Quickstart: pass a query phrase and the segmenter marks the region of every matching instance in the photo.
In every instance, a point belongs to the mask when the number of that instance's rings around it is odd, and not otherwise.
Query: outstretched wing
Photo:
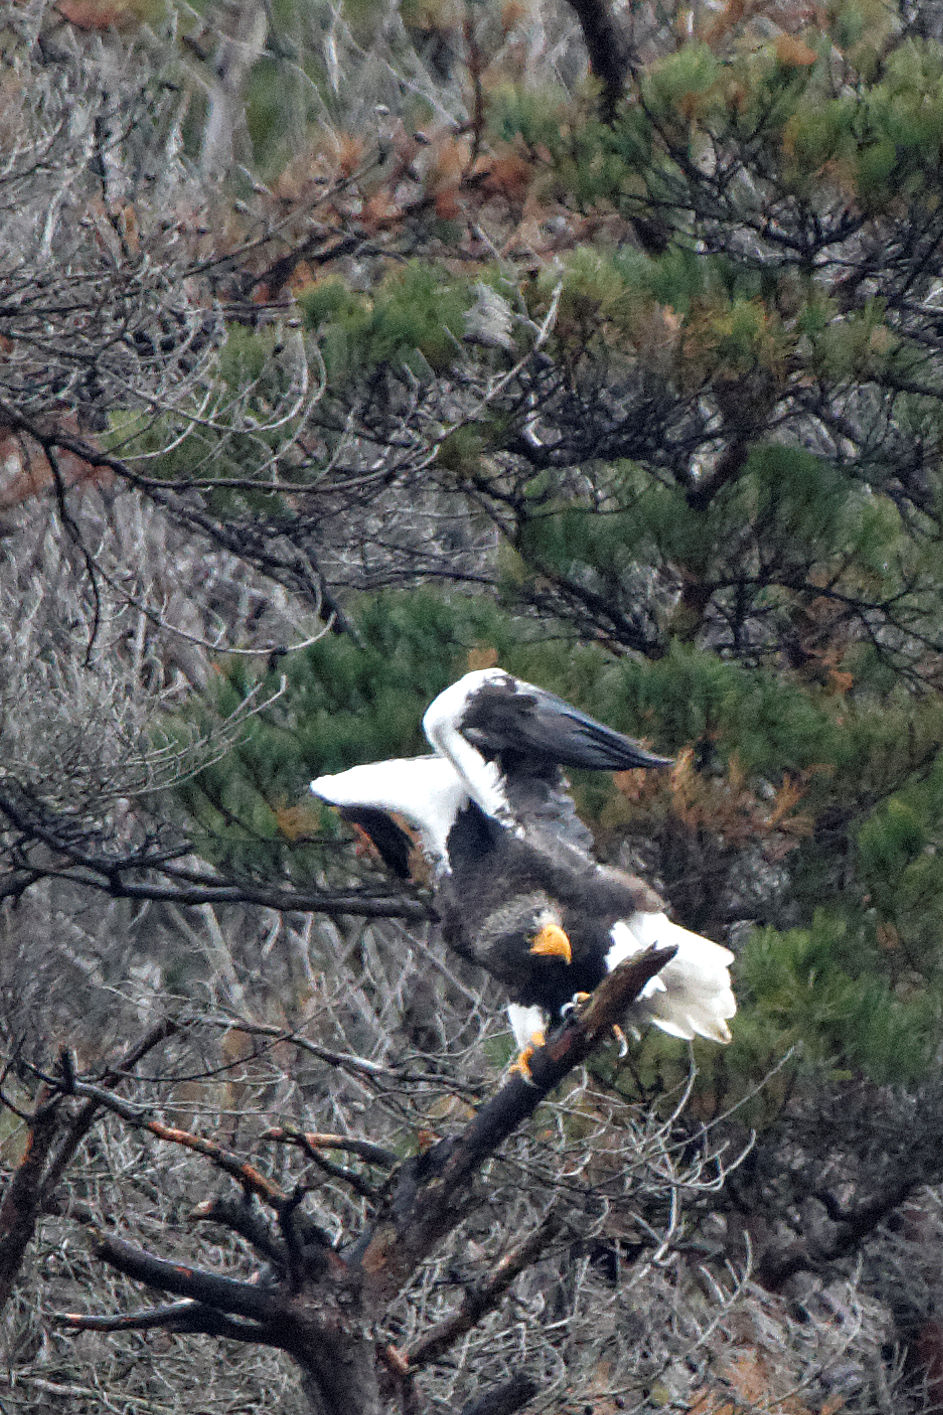
[[[385,862],[404,878],[409,872],[408,857],[414,841],[399,823],[399,817],[419,833],[424,853],[436,864],[446,861],[446,840],[460,810],[468,799],[466,789],[454,767],[442,756],[426,755],[413,758],[387,760],[357,765],[339,773],[321,775],[309,784],[312,794],[336,807],[345,818],[362,828],[371,839]]]
[[[472,671],[442,692],[428,707],[423,720],[424,731],[436,752],[450,761],[483,812],[505,822],[509,816],[526,827],[537,827],[584,850],[591,848],[591,837],[577,817],[560,768],[569,767],[610,770],[669,765],[669,759],[655,755],[630,738],[602,724],[559,697],[496,668]]]
[[[485,681],[470,695],[457,729],[485,758],[499,759],[506,770],[523,759],[530,763],[615,771],[668,766],[672,760],[649,752],[636,741],[608,727],[557,696],[504,674]]]
[[[565,778],[555,764],[544,770],[527,769],[527,763],[521,762],[516,770],[505,773],[505,788],[509,807],[515,819],[526,823],[529,830],[536,829],[549,838],[565,841],[584,852],[591,852],[594,845],[593,835],[579,817]]]

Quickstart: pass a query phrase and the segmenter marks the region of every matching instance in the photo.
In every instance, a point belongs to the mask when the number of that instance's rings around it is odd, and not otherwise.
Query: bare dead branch
[[[347,1184],[363,1197],[372,1198],[376,1197],[376,1188],[356,1172],[328,1160],[319,1152],[319,1148],[311,1143],[307,1134],[301,1131],[287,1131],[283,1127],[270,1132],[263,1137],[295,1145],[325,1174]]]
[[[451,1315],[424,1334],[404,1355],[409,1368],[415,1369],[434,1361],[461,1336],[472,1328],[490,1311],[494,1309],[517,1277],[532,1264],[542,1251],[557,1235],[561,1226],[561,1220],[552,1212],[534,1231],[506,1252],[486,1279],[466,1292],[460,1307]]]
[[[419,1263],[446,1234],[460,1222],[469,1205],[469,1184],[479,1167],[536,1109],[549,1092],[605,1038],[646,984],[674,955],[675,949],[652,949],[618,966],[597,988],[583,1012],[554,1033],[530,1060],[532,1080],[515,1073],[489,1102],[482,1106],[459,1137],[442,1140],[426,1152],[405,1163],[397,1174],[389,1200],[377,1221],[355,1245],[349,1258],[362,1269],[365,1295],[371,1308],[381,1308],[397,1293]]]
[[[47,1159],[55,1139],[62,1126],[54,1089],[43,1086],[39,1091],[29,1124],[25,1153],[8,1182],[0,1208],[0,1310],[8,1301],[28,1247],[33,1237],[42,1202],[44,1171]]]
[[[368,1077],[394,1079],[406,1083],[439,1080],[434,1074],[397,1066],[384,1065],[368,1058],[334,1050],[312,1042],[297,1030],[291,1031],[269,1024],[247,1021],[243,1018],[221,1017],[209,1017],[204,1019],[211,1025],[229,1030],[242,1032],[249,1036],[260,1035],[287,1042],[330,1066]],[[472,1093],[476,1088],[465,1086],[457,1089]],[[278,1141],[279,1136],[275,1134],[269,1137]]]
[[[327,1149],[338,1149],[348,1151],[372,1163],[388,1167],[397,1162],[398,1156],[392,1151],[371,1141],[342,1135],[307,1131],[301,1132],[286,1126],[279,1126],[264,1132],[260,1138],[282,1142],[299,1144],[303,1141],[308,1150]]]
[[[87,1097],[102,1109],[109,1110],[133,1127],[145,1130],[159,1140],[193,1151],[210,1159],[214,1166],[238,1181],[245,1191],[254,1195],[277,1209],[286,1203],[288,1197],[280,1187],[261,1173],[255,1166],[229,1151],[215,1141],[176,1127],[168,1126],[157,1120],[147,1119],[140,1106],[126,1102],[112,1093],[90,1083],[71,1078],[63,1083],[63,1093]]]
[[[191,1220],[217,1223],[236,1233],[250,1244],[254,1250],[275,1266],[283,1266],[286,1260],[284,1245],[279,1241],[261,1215],[252,1208],[245,1197],[239,1202],[220,1196],[215,1196],[194,1207],[190,1215]]]
[[[62,1139],[43,1179],[42,1200],[46,1204],[75,1155],[83,1139],[90,1129],[100,1109],[98,1100],[90,1098],[73,1119]],[[166,1017],[159,1020],[140,1040],[125,1051],[114,1065],[107,1070],[102,1079],[105,1084],[112,1085],[117,1083],[157,1046],[176,1032],[177,1024],[173,1018]]]
[[[284,1302],[276,1290],[252,1283],[228,1278],[197,1268],[163,1259],[116,1236],[99,1231],[92,1238],[93,1250],[100,1259],[114,1269],[150,1288],[169,1292],[220,1311],[252,1319],[266,1326],[275,1323],[284,1316]],[[279,1345],[277,1340],[268,1343]]]
[[[55,1318],[60,1325],[77,1330],[105,1332],[163,1329],[218,1335],[246,1341],[258,1341],[262,1330],[259,1326],[225,1319],[222,1314],[204,1307],[189,1298],[179,1302],[133,1312],[104,1315],[73,1313],[56,1313]]]

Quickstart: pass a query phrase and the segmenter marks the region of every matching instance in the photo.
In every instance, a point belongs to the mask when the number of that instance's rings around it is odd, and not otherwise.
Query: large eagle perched
[[[410,841],[392,817],[399,814],[418,831],[423,849],[433,866],[436,904],[448,942],[503,983],[512,1001],[508,1011],[525,1070],[530,1049],[577,995],[589,993],[616,964],[654,945],[678,950],[633,1006],[633,1024],[649,1021],[673,1036],[730,1041],[727,1021],[736,1011],[729,971],[733,956],[727,949],[670,921],[657,894],[638,878],[593,860],[591,835],[578,817],[560,768],[570,766],[604,770],[663,767],[670,763],[553,695],[495,668],[471,672],[437,696],[425,713],[422,726],[435,754],[366,764],[312,781],[311,790],[367,832],[388,865],[405,875]]]

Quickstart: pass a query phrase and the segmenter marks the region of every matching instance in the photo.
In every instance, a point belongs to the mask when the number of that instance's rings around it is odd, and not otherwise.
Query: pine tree
[[[402,134],[395,173],[364,178],[358,230],[376,243],[355,287],[340,266],[297,267],[292,277],[326,385],[311,415],[319,452],[292,465],[311,486],[293,505],[290,535],[316,527],[320,567],[357,628],[280,665],[290,686],[271,715],[254,724],[250,780],[271,774],[270,839],[282,838],[282,868],[296,869],[277,812],[312,772],[417,748],[420,711],[438,687],[486,654],[678,757],[663,779],[577,782],[580,806],[596,828],[601,852],[642,865],[686,924],[736,944],[741,1005],[735,1046],[703,1058],[705,1090],[721,1108],[747,1094],[789,1053],[786,1071],[749,1113],[763,1116],[772,1155],[810,1098],[933,1085],[943,993],[943,952],[939,935],[943,622],[939,451],[943,420],[938,303],[943,257],[938,188],[943,151],[943,48],[882,6],[839,5],[812,24],[804,12],[771,20],[733,6],[700,20],[687,38],[666,27],[628,44],[620,96],[524,84],[478,46],[482,98],[472,142],[436,131],[422,150]],[[657,1039],[644,1050],[632,1084],[671,1083],[673,1064]],[[409,580],[425,589],[361,596]]]
[[[428,699],[467,668],[497,661],[677,758],[664,775],[578,778],[574,789],[601,856],[638,867],[666,896],[677,920],[734,946],[740,1009],[730,1050],[696,1048],[700,1082],[671,1142],[703,1161],[703,1121],[736,1146],[754,1125],[759,1139],[720,1194],[706,1186],[686,1239],[695,1253],[743,1264],[749,1238],[757,1275],[770,1290],[855,1252],[920,1184],[940,1182],[943,783],[940,294],[943,277],[943,49],[926,6],[730,4],[716,9],[637,5],[619,19],[602,0],[572,0],[580,29],[560,39],[559,65],[529,63],[527,7],[337,5],[330,14],[281,0],[255,25],[208,40],[198,18],[182,36],[161,11],[166,44],[125,128],[104,64],[90,134],[68,121],[71,88],[47,72],[33,110],[21,76],[9,85],[27,112],[8,189],[32,244],[11,227],[2,385],[5,453],[25,441],[27,491],[42,459],[64,530],[89,578],[83,612],[98,634],[99,591],[129,584],[70,508],[71,459],[150,501],[175,529],[251,575],[259,617],[298,628],[304,647],[220,660],[203,702],[161,720],[167,743],[256,702],[233,749],[176,786],[173,834],[115,810],[117,767],[105,803],[55,801],[40,781],[2,783],[4,891],[17,898],[50,878],[125,900],[172,879],[174,904],[240,899],[341,915],[367,899],[381,913],[399,889],[305,793],[311,775],[423,747],[418,724]],[[688,1059],[675,1043],[649,1036],[622,1067],[596,1061],[600,1096],[672,1109]],[[96,217],[63,235],[34,151],[50,114],[68,181]],[[113,0],[88,0],[95,53],[121,53]],[[135,144],[151,145],[174,218],[146,208],[150,171]],[[178,165],[214,178],[198,220],[193,189],[173,187]],[[632,1228],[600,1237],[601,1255],[617,1267],[636,1239]],[[25,278],[12,246],[43,246],[42,280]],[[230,611],[223,593],[202,600],[205,637]],[[379,957],[392,935],[367,929],[352,946]],[[421,883],[402,892],[411,921],[429,914]],[[568,1143],[606,1122],[572,1111]],[[23,678],[46,664],[19,639]],[[580,38],[594,76],[571,79]],[[239,132],[219,129],[236,105]]]
[[[741,940],[746,1029],[765,1036],[764,1062],[801,1036],[809,1057],[883,1081],[915,1079],[932,1056],[942,957],[935,936],[941,604],[938,446],[942,428],[936,302],[942,236],[936,193],[943,135],[943,51],[886,12],[841,7],[818,28],[795,21],[768,32],[729,8],[684,41],[663,33],[654,56],[632,50],[619,103],[600,117],[597,94],[510,86],[497,61],[487,80],[478,155],[452,171],[449,220],[443,221],[445,138],[437,138],[426,168],[421,263],[372,258],[369,291],[353,290],[338,269],[299,287],[299,303],[327,374],[324,395],[310,413],[322,450],[293,469],[311,488],[296,501],[289,535],[317,526],[321,570],[338,593],[414,577],[430,588],[356,608],[359,641],[328,638],[286,666],[290,685],[274,737],[255,724],[275,800],[287,803],[310,771],[417,747],[416,725],[425,701],[480,648],[680,758],[664,784],[580,787],[607,844],[632,836],[687,924]],[[409,204],[388,179],[389,229],[402,241]],[[476,219],[503,233],[505,258],[497,262],[473,236]],[[481,338],[482,291],[503,320],[493,340]],[[541,221],[557,225],[556,256],[533,237]],[[530,222],[515,225],[509,172]],[[373,456],[385,470],[371,481],[364,470]]]

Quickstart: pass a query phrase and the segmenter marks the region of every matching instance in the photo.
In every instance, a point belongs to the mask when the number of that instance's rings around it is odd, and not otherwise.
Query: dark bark
[[[462,1220],[471,1202],[470,1185],[482,1163],[533,1113],[546,1095],[606,1037],[650,979],[674,956],[675,949],[653,949],[620,965],[599,985],[582,1014],[558,1029],[531,1059],[531,1080],[517,1073],[480,1109],[460,1136],[442,1140],[430,1150],[407,1161],[399,1171],[383,1213],[350,1252],[348,1260],[361,1268],[366,1309],[378,1312],[395,1296],[418,1265],[444,1236]]]
[[[693,484],[687,493],[686,500],[692,509],[700,511],[706,510],[714,499],[722,489],[737,478],[747,462],[751,449],[751,443],[739,438],[733,440],[724,450],[718,459],[712,473],[701,481]]]
[[[51,1159],[44,1177],[42,1190],[43,1200],[47,1201],[60,1182],[85,1137],[101,1112],[97,1100],[89,1098],[80,1109],[67,1130]],[[177,1024],[171,1017],[161,1019],[137,1042],[127,1049],[105,1073],[103,1079],[104,1083],[111,1085],[119,1081],[123,1074],[133,1070],[141,1060],[163,1041],[175,1033]]]
[[[612,13],[606,0],[568,0],[579,20],[587,50],[592,73],[601,81],[603,89],[602,112],[607,118],[611,118],[622,92],[630,61],[630,48],[624,31]]]
[[[475,1398],[461,1409],[460,1415],[512,1415],[537,1393],[538,1388],[535,1382],[523,1374],[518,1374],[507,1381],[490,1389],[482,1395]]]
[[[519,1274],[528,1268],[559,1231],[560,1222],[552,1213],[541,1225],[506,1253],[487,1280],[472,1287],[467,1291],[459,1309],[434,1327],[416,1342],[407,1353],[408,1365],[414,1369],[435,1359],[447,1350],[457,1338],[473,1328],[486,1313],[494,1309]]]
[[[66,1079],[58,1088],[51,1080],[39,1088],[33,1112],[28,1121],[27,1141],[23,1158],[8,1180],[0,1208],[0,1310],[4,1306],[12,1291],[41,1214],[50,1208],[54,1192],[101,1109],[96,1099],[90,1099],[71,1117],[61,1105],[63,1091],[68,1092],[72,1077],[72,1065],[67,1053],[62,1051],[59,1058],[60,1074]],[[119,1057],[116,1063],[105,1072],[105,1079],[114,1085],[175,1029],[175,1024],[168,1019],[163,1019]]]
[[[111,1267],[150,1288],[182,1296],[197,1305],[188,1312],[181,1308],[177,1327],[206,1333],[251,1340],[285,1350],[301,1367],[305,1392],[314,1415],[376,1415],[385,1408],[381,1401],[373,1342],[367,1329],[356,1318],[356,1295],[350,1288],[342,1261],[334,1254],[329,1264],[335,1281],[306,1286],[304,1291],[289,1293],[284,1283],[269,1286],[262,1282],[236,1280],[154,1255],[113,1235],[98,1234],[94,1244],[96,1255]],[[246,1319],[254,1325],[234,1327],[230,1317]],[[166,1320],[155,1320],[154,1325],[167,1325]],[[80,1319],[70,1321],[70,1325],[82,1325]]]
[[[26,1148],[22,1160],[9,1179],[0,1209],[0,1310],[5,1305],[12,1291],[27,1249],[33,1237],[41,1204],[44,1174],[47,1159],[60,1128],[60,1120],[55,1097],[44,1087],[40,1091],[35,1111],[30,1120]]]

